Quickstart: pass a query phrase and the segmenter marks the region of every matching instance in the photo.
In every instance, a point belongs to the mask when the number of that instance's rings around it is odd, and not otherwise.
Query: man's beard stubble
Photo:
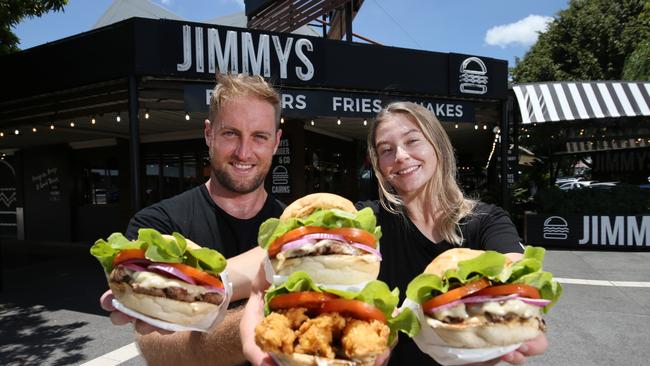
[[[212,172],[217,181],[225,188],[233,192],[244,194],[251,193],[260,187],[263,183],[270,167],[264,168],[254,178],[243,181],[239,181],[235,179],[223,169],[219,168],[216,164],[212,164]]]

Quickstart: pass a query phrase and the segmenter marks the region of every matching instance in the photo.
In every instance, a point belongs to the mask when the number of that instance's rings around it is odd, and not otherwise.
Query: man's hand
[[[255,327],[263,320],[264,292],[270,285],[266,280],[264,273],[263,263],[259,268],[258,272],[251,285],[251,293],[243,314],[240,324],[240,334],[244,355],[251,364],[257,366],[271,366],[275,365],[269,354],[261,350],[255,342]]]
[[[110,320],[115,325],[123,325],[133,323],[136,334],[145,335],[153,332],[157,332],[163,334],[168,334],[173,333],[166,330],[160,329],[142,321],[138,320],[123,313],[114,308],[112,304],[112,300],[114,297],[110,289],[100,297],[100,304],[103,309],[110,312]]]
[[[522,344],[518,349],[500,357],[500,358],[479,363],[469,364],[465,366],[492,366],[497,364],[501,361],[507,362],[513,365],[523,365],[528,357],[543,354],[548,347],[548,343],[545,334],[543,333],[535,338]]]

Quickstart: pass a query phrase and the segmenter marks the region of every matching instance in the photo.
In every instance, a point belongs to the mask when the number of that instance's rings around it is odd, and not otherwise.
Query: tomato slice
[[[387,325],[387,320],[385,314],[372,305],[359,300],[350,300],[337,298],[326,302],[316,311],[319,313],[330,313],[335,312],[345,316],[350,316],[356,319],[368,321],[377,320]]]
[[[423,313],[431,313],[431,310],[443,305],[475,293],[489,286],[489,281],[484,278],[469,283],[463,286],[454,289],[440,295],[436,296],[422,304]]]
[[[514,294],[527,298],[538,299],[541,297],[538,289],[534,287],[528,285],[522,284],[509,284],[505,285],[500,285],[488,287],[481,290],[472,295],[479,296],[504,296]]]
[[[113,266],[118,265],[118,264],[131,259],[146,259],[145,256],[145,251],[142,249],[127,249],[119,252],[116,256],[113,261]]]
[[[308,309],[316,309],[322,306],[323,303],[339,298],[334,294],[309,291],[304,291],[302,292],[296,292],[275,296],[269,303],[269,307],[271,310],[284,309],[298,307],[304,307]]]
[[[177,269],[198,282],[198,283],[215,287],[220,288],[224,288],[224,286],[220,279],[212,275],[190,266],[180,263],[165,263]]]
[[[269,257],[274,257],[280,252],[283,245],[288,242],[296,240],[301,237],[308,234],[319,233],[327,231],[321,227],[313,226],[303,226],[292,230],[286,233],[275,240],[268,248],[268,253]]]
[[[360,243],[370,247],[371,248],[376,248],[376,240],[373,234],[361,229],[353,228],[345,228],[327,229],[315,226],[304,226],[292,230],[277,238],[267,249],[269,257],[273,258],[280,252],[283,245],[287,243],[298,239],[305,235],[317,233],[323,233],[339,235],[343,236],[347,241]]]
[[[347,240],[351,242],[355,242],[363,244],[371,248],[376,248],[376,240],[374,235],[364,230],[356,228],[338,228],[334,229],[330,229],[325,232],[332,234],[340,235],[347,239]]]

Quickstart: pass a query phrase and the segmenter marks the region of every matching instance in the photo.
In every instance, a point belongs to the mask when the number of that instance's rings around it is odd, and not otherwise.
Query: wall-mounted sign
[[[369,118],[375,117],[382,107],[390,102],[398,100],[404,100],[417,103],[432,111],[442,122],[473,122],[475,117],[474,105],[469,102],[453,100],[436,100],[432,99],[355,93],[342,93],[327,91],[301,90],[283,89],[281,93],[281,102],[284,116],[301,118],[326,117],[346,117]],[[203,112],[207,114],[212,89],[204,84],[185,85],[185,108],[191,112]]]
[[[650,250],[650,215],[614,215],[610,216],[592,215],[551,215],[532,214],[525,217],[525,239],[528,244],[549,247],[596,249],[600,248],[628,250]]]
[[[291,162],[291,153],[289,139],[285,137],[281,139],[273,161],[270,174],[271,184],[271,193],[276,195],[281,194],[290,194],[291,192],[289,169]]]

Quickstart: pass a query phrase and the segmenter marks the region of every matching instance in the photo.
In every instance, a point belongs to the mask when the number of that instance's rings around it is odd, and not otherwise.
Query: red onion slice
[[[461,300],[457,300],[444,304],[432,309],[427,313],[432,314],[435,312],[449,308],[450,308],[463,303],[461,298]]]
[[[287,251],[296,249],[301,247],[305,245],[311,245],[315,244],[318,240],[311,239],[307,239],[303,238],[293,241],[287,243],[282,246],[281,251],[281,252],[285,252]]]
[[[541,307],[543,307],[551,303],[551,300],[543,299],[535,299],[519,297],[516,299],[518,299],[525,303],[536,306]]]
[[[493,297],[495,296],[473,296],[467,297],[462,299],[462,302],[467,303],[475,303],[494,302],[498,302],[505,301],[513,299],[518,298],[518,294],[510,294],[512,295]]]
[[[312,234],[307,234],[300,238],[304,239],[308,239],[329,240],[335,240],[344,242],[348,242],[347,241],[343,236],[335,234],[321,233],[314,233]]]
[[[146,270],[153,271],[151,270],[159,271],[177,278],[183,281],[191,284],[196,285],[196,282],[190,277],[176,268],[169,265],[164,264],[160,263],[155,263],[148,266]]]
[[[380,261],[383,259],[381,254],[379,250],[375,249],[363,244],[359,243],[351,243],[350,245],[356,248],[363,250],[372,254],[378,257]]]
[[[145,267],[152,263],[150,260],[141,258],[132,258],[134,259],[129,259],[119,263],[120,264],[134,264]]]
[[[134,263],[130,263],[124,262],[125,263],[120,263],[119,265],[125,268],[129,269],[133,271],[139,272],[143,272],[147,271],[147,269]]]

